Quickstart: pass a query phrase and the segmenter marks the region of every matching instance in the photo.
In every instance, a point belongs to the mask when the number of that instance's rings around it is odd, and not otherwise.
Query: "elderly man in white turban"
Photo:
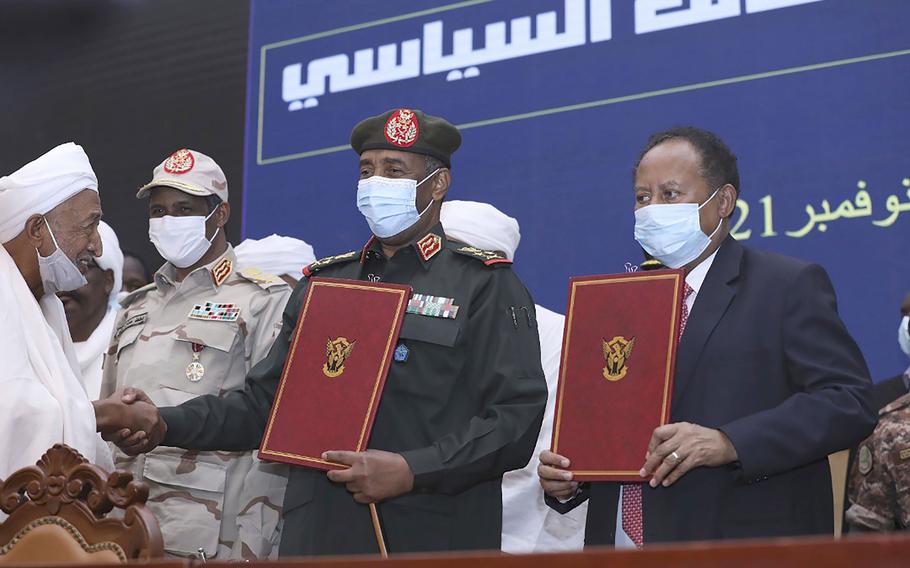
[[[265,273],[269,273],[280,277],[293,287],[303,276],[303,268],[316,261],[313,247],[304,241],[291,237],[274,234],[259,240],[249,238],[240,243],[235,249],[238,267],[242,269],[257,269]]]
[[[502,493],[503,516],[502,523],[502,551],[513,554],[548,551],[579,550],[583,548],[586,513],[586,503],[565,515],[560,515],[547,506],[537,476],[537,460],[532,460],[524,469],[508,472],[503,476]],[[489,204],[469,201],[449,201],[442,204],[440,219],[447,237],[481,249],[499,251],[513,261],[520,239],[519,222]],[[536,305],[542,365],[546,378],[549,395],[534,455],[550,447],[558,374],[564,327],[564,316]]]
[[[0,399],[0,479],[22,467],[34,464],[48,448],[57,443],[66,443],[100,466],[112,467],[110,454],[98,435],[92,405],[81,383],[81,374],[66,321],[63,306],[56,293],[77,289],[87,283],[84,275],[93,257],[103,253],[97,228],[102,213],[95,174],[81,146],[69,143],[57,147],[10,175],[0,178],[0,281],[0,360],[4,366],[0,378],[3,395]]]
[[[94,258],[85,274],[87,284],[76,290],[57,293],[63,303],[69,328],[82,374],[83,385],[90,400],[99,399],[101,386],[103,357],[112,336],[117,313],[120,307],[118,300],[122,283],[124,259],[117,236],[110,226],[101,220],[97,228],[103,245],[103,254]]]

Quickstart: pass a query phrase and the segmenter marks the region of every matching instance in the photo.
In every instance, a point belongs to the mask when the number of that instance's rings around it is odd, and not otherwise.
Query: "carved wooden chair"
[[[0,487],[0,509],[9,516],[0,525],[0,564],[50,563],[71,564],[116,564],[138,559],[144,560],[161,557],[163,553],[162,537],[156,519],[144,506],[148,495],[148,485],[133,481],[132,474],[121,471],[109,473],[90,463],[79,453],[66,445],[58,444],[47,451],[35,466],[25,467],[13,473]],[[123,515],[107,516],[115,507],[123,510]]]

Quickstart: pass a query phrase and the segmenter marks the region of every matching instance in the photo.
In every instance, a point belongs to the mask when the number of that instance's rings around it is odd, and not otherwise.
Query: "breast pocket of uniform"
[[[239,326],[233,322],[188,320],[179,326],[171,335],[175,342],[174,357],[186,359],[186,366],[183,370],[182,360],[178,361],[177,367],[182,371],[182,377],[168,377],[162,387],[173,388],[194,394],[218,394],[222,388],[240,388],[245,374],[245,353],[241,346],[236,348],[234,343],[239,341]],[[240,378],[237,385],[225,384],[226,378],[235,375]]]
[[[427,397],[440,400],[447,400],[451,377],[456,376],[464,362],[458,355],[462,335],[461,322],[450,319],[407,314],[403,322],[387,388],[417,395],[422,398]]]

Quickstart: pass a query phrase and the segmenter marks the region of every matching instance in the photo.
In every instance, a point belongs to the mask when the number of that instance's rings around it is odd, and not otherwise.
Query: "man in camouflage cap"
[[[221,169],[209,156],[184,148],[171,155],[154,170],[153,180],[140,189],[137,198],[148,198],[150,238],[166,262],[154,276],[153,282],[125,297],[104,362],[102,397],[127,387],[142,389],[156,405],[176,405],[203,394],[218,396],[242,387],[248,370],[266,356],[280,328],[281,314],[291,290],[281,279],[261,272],[236,269],[236,256],[223,231],[230,214],[227,182]],[[149,506],[161,525],[166,551],[173,556],[190,556],[202,551],[210,558],[263,558],[276,555],[282,502],[286,483],[286,468],[278,464],[260,462],[250,450],[233,452],[191,451],[162,446],[143,456],[132,458],[118,451],[115,455],[117,467],[131,470],[137,478],[150,486]]]
[[[267,358],[250,372],[245,388],[220,397],[205,396],[165,409],[143,426],[150,435],[144,442],[123,445],[131,452],[144,451],[158,443],[189,448],[254,448],[260,444],[310,277],[317,276],[409,284],[413,290],[366,452],[330,451],[323,458],[351,466],[331,473],[299,467],[291,468],[285,504],[281,556],[378,553],[368,503],[376,504],[390,553],[499,548],[501,533],[501,480],[504,472],[526,466],[533,451],[548,394],[541,367],[535,304],[503,254],[448,240],[439,221],[440,208],[451,183],[451,156],[461,142],[459,131],[445,120],[402,107],[365,120],[354,128],[350,143],[359,156],[358,206],[373,234],[362,249],[325,258],[308,265],[285,310],[282,330]],[[136,402],[137,414],[148,410]]]

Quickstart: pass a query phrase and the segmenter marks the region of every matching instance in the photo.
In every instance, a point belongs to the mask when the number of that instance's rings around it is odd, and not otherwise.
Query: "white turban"
[[[97,265],[103,270],[111,270],[113,274],[113,288],[110,295],[110,302],[116,306],[118,306],[117,297],[122,287],[122,278],[124,259],[122,251],[119,245],[119,240],[113,229],[102,220],[99,224],[98,230],[103,246],[103,254],[95,258]]]
[[[313,247],[300,239],[273,234],[260,240],[252,239],[246,239],[235,248],[238,267],[242,269],[247,268],[258,268],[264,272],[273,274],[278,276],[287,275],[297,280],[303,277],[302,269],[316,260]]]
[[[34,214],[45,214],[76,194],[86,189],[98,191],[97,179],[87,156],[81,146],[70,142],[58,146],[11,174],[0,179],[0,243],[6,243],[14,238],[24,230],[26,220]]]
[[[520,241],[520,230],[517,220],[505,214],[490,204],[478,202],[457,200],[443,202],[441,209],[440,220],[447,237],[460,241],[477,248],[503,252],[509,260],[513,260]]]

